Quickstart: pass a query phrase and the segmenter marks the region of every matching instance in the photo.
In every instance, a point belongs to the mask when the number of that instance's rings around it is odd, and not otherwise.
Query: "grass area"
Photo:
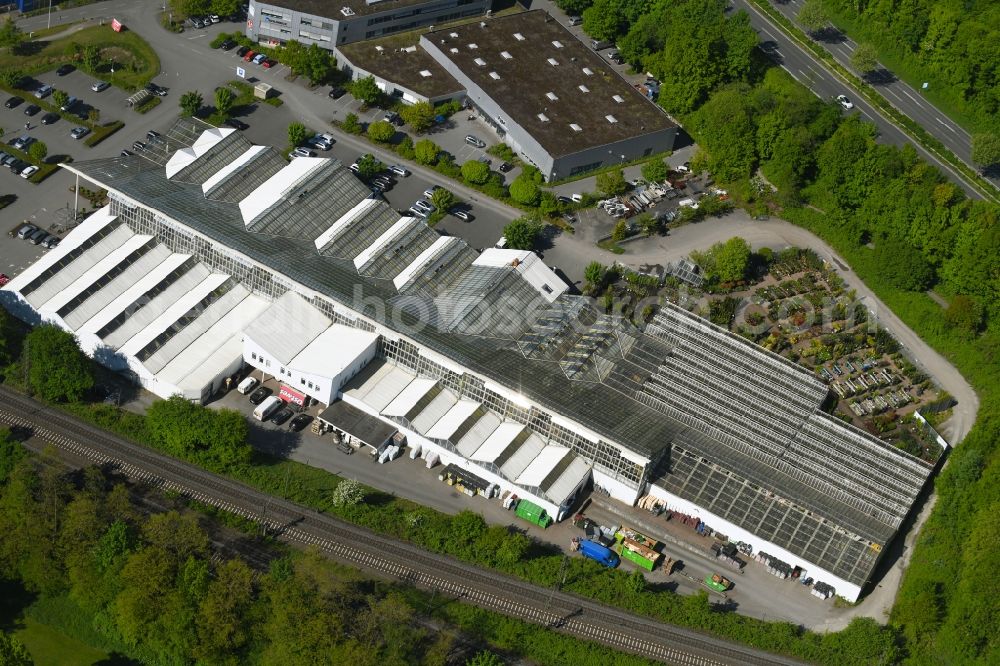
[[[121,121],[115,121],[100,126],[94,129],[84,140],[85,145],[89,147],[95,146],[122,128],[125,124]]]
[[[160,96],[153,96],[148,98],[141,103],[133,107],[134,111],[140,114],[145,114],[158,106],[163,102]]]
[[[51,35],[57,34],[62,32],[77,24],[82,22],[82,18],[81,20],[72,21],[33,31],[30,34],[32,40],[40,40]]]
[[[618,245],[613,239],[607,239],[597,242],[597,246],[603,249],[611,252],[615,254],[624,254],[625,250]]]
[[[277,97],[269,97],[264,100],[264,103],[268,104],[274,107],[279,107],[283,105],[283,100]]]
[[[89,666],[100,663],[106,663],[109,658],[108,654],[62,633],[53,627],[39,622],[29,617],[24,620],[24,628],[15,633],[30,652],[35,664],[42,665],[49,664],[63,666]]]
[[[67,36],[50,41],[34,41],[27,43],[22,53],[17,54],[6,51],[0,55],[0,69],[14,68],[31,75],[51,70],[66,62],[71,62],[87,73],[106,80],[123,89],[133,91],[142,87],[160,72],[160,61],[152,47],[136,33],[129,31],[117,33],[106,25],[88,27]],[[101,49],[101,63],[92,71],[75,55],[88,46],[95,46]],[[109,72],[113,61],[115,69],[114,73]]]

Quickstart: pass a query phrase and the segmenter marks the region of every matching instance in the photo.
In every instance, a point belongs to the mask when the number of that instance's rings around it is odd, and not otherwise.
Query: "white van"
[[[265,399],[261,404],[256,407],[253,414],[256,419],[260,421],[265,421],[278,409],[284,404],[284,401],[277,397],[272,395]]]
[[[507,244],[507,240],[505,236],[502,236],[497,242],[494,247],[496,248],[494,249],[503,249],[505,248]]]
[[[250,393],[259,383],[255,377],[249,376],[240,382],[237,388],[238,392],[245,395]]]

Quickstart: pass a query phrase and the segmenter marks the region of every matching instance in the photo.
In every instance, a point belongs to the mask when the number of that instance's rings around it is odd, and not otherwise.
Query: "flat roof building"
[[[671,150],[678,127],[663,111],[609,67],[602,58],[544,10],[533,10],[428,32],[420,37],[420,45],[465,88],[467,101],[477,109],[511,147],[537,167],[549,181]]]
[[[335,51],[340,68],[353,80],[372,76],[380,88],[388,95],[409,104],[424,102],[437,104],[454,99],[464,99],[466,89],[419,45],[419,32],[408,32],[376,40],[351,43],[336,47]]]
[[[275,45],[294,40],[307,45],[316,44],[327,49],[341,45],[473,16],[484,16],[490,7],[491,0],[341,0],[337,2],[322,0],[281,0],[272,3],[250,0],[245,34],[248,38],[261,43]]]
[[[565,517],[589,480],[630,505],[651,494],[672,509],[694,515],[715,529],[831,584],[842,597],[857,599],[932,471],[930,465],[821,411],[827,388],[804,369],[669,303],[643,329],[601,310],[590,299],[566,293],[565,285],[532,253],[491,249],[479,254],[460,239],[447,237],[369,197],[367,190],[336,160],[271,161],[272,149],[253,146],[240,132],[208,135],[188,131],[190,142],[160,154],[75,162],[63,167],[108,190],[110,205],[91,218],[111,220],[125,230],[109,244],[84,240],[94,252],[69,255],[96,223],[71,233],[53,269],[61,284],[101,262],[103,274],[123,262],[116,249],[135,235],[203,264],[219,280],[233,280],[260,304],[240,331],[258,345],[290,363],[315,343],[331,354],[339,339],[357,340],[325,372],[361,368],[329,395],[400,430],[408,443],[540,504],[556,518]],[[136,350],[179,349],[183,328],[174,327],[200,293],[146,303],[142,316],[162,322],[147,332]],[[33,316],[55,294],[33,299],[28,285],[40,274],[26,271],[0,291],[10,309]],[[197,156],[168,178],[166,168],[179,150],[198,144]],[[259,166],[227,174],[230,164],[249,161]],[[210,331],[208,319],[196,331]]]

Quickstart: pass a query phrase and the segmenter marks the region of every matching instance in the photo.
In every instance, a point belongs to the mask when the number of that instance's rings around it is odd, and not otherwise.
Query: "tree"
[[[378,143],[387,143],[392,140],[396,133],[396,129],[393,124],[385,120],[380,120],[370,123],[367,129],[367,134],[370,139]]]
[[[964,295],[958,295],[953,298],[945,313],[945,318],[950,327],[957,330],[962,336],[973,336],[981,329],[984,317],[984,309],[976,300]]]
[[[506,225],[503,230],[503,234],[507,241],[506,247],[510,249],[531,250],[542,230],[542,223],[537,219],[533,217],[524,216],[515,219]]]
[[[504,660],[493,652],[488,650],[483,650],[478,653],[472,658],[466,661],[465,666],[504,666]]]
[[[353,134],[360,134],[362,130],[362,127],[359,121],[357,114],[353,113],[348,113],[341,125],[341,128],[346,132]]]
[[[41,164],[45,159],[48,153],[46,144],[40,141],[36,141],[29,145],[28,150],[29,157],[38,164]]]
[[[336,62],[331,53],[314,43],[307,48],[305,62],[306,66],[305,70],[309,77],[311,85],[317,85],[327,80],[333,72]]]
[[[19,48],[25,40],[23,32],[10,16],[0,25],[0,47],[9,47],[12,52],[17,52]]]
[[[669,168],[665,162],[661,159],[656,159],[645,163],[642,167],[641,171],[643,178],[652,183],[662,182],[669,176]]]
[[[380,161],[371,154],[365,154],[357,161],[358,169],[358,175],[363,179],[367,180],[372,178],[385,170],[385,164]]]
[[[878,274],[880,278],[888,284],[897,288],[909,291],[923,291],[930,287],[934,279],[934,270],[922,253],[909,243],[904,241],[893,239],[877,240],[872,259],[879,268]]]
[[[873,44],[865,42],[859,44],[851,54],[850,59],[850,64],[857,72],[863,76],[867,75],[879,69],[878,52],[876,48]]]
[[[586,9],[582,15],[584,31],[593,38],[604,41],[614,41],[622,32],[621,3],[616,0],[594,0],[592,6]]]
[[[0,82],[10,87],[16,88],[21,86],[23,84],[25,76],[22,70],[14,68],[8,68],[0,71]]]
[[[611,239],[616,242],[624,240],[628,234],[628,225],[623,218],[616,223],[611,235]]]
[[[253,602],[254,571],[239,559],[231,559],[217,567],[215,579],[209,583],[199,606],[195,619],[199,641],[195,651],[196,656],[204,658],[210,663],[231,663],[246,645],[251,637],[250,618],[246,615]]]
[[[32,666],[34,663],[30,654],[19,638],[15,635],[4,632],[0,632],[0,663],[3,666]]]
[[[428,102],[424,101],[403,107],[400,113],[401,118],[416,133],[422,133],[434,125],[436,114],[434,107]]]
[[[183,116],[189,117],[197,115],[201,108],[203,103],[202,95],[196,91],[189,91],[180,96],[179,104]]]
[[[691,255],[710,278],[722,283],[732,283],[743,279],[749,264],[751,253],[749,244],[743,239],[739,237],[733,237],[727,241],[714,244],[705,254],[698,253]]]
[[[458,202],[457,197],[451,191],[441,187],[439,187],[433,191],[431,198],[432,203],[441,211],[448,211]]]
[[[97,46],[93,45],[89,45],[84,48],[82,55],[82,63],[85,68],[91,72],[96,71],[100,64],[101,58],[101,49]]]
[[[300,74],[304,72],[308,66],[308,61],[307,48],[301,43],[294,40],[290,40],[283,46],[280,57],[282,63],[288,66],[294,74]]]
[[[797,15],[797,19],[800,24],[807,32],[812,33],[818,32],[827,26],[829,18],[822,4],[822,0],[805,0]]]
[[[53,91],[52,95],[53,101],[59,108],[65,107],[68,102],[70,96],[64,91],[58,89]]]
[[[331,494],[330,499],[331,504],[337,507],[344,507],[357,505],[364,500],[366,493],[364,487],[358,481],[349,478],[341,481],[334,489]]]
[[[435,143],[428,139],[422,139],[414,144],[414,159],[419,163],[425,165],[433,165],[437,163],[439,154],[441,153],[441,148]]]
[[[973,162],[982,167],[986,167],[1000,164],[1000,134],[992,133],[979,133],[972,135],[971,139],[972,149],[971,157]]]
[[[522,173],[512,182],[509,188],[510,195],[513,200],[524,205],[530,206],[534,206],[538,204],[541,192],[540,188],[529,175]]]
[[[28,381],[31,389],[45,400],[75,402],[80,400],[94,385],[91,362],[82,351],[73,335],[53,325],[42,325],[35,328],[25,337],[25,361],[28,365]]]
[[[241,4],[240,0],[211,0],[210,8],[212,13],[222,17],[234,15],[238,10]]]
[[[486,164],[477,160],[470,160],[462,165],[461,170],[461,175],[467,182],[475,184],[484,184],[489,180],[490,174],[490,169]]]
[[[288,140],[290,148],[294,148],[299,146],[306,141],[309,135],[309,130],[304,124],[297,122],[293,122],[288,125],[287,132]]]
[[[588,291],[592,293],[599,293],[603,288],[606,277],[607,271],[606,267],[597,261],[591,261],[585,268],[584,277],[589,287]]]
[[[233,107],[237,97],[233,90],[227,86],[216,88],[214,96],[215,98],[215,106],[217,111],[224,116],[228,116]]]
[[[245,420],[234,410],[214,410],[189,402],[178,395],[166,400],[156,400],[147,411],[146,424],[150,441],[155,445],[179,457],[200,462],[214,470],[223,470],[249,462],[251,450],[247,442],[248,428]]]
[[[100,119],[100,110],[92,107],[88,112],[88,120],[92,126],[96,126]]]
[[[629,185],[626,181],[622,169],[602,172],[596,176],[596,188],[607,196],[616,196],[624,193],[629,189]]]
[[[376,105],[383,95],[382,91],[378,86],[373,76],[369,76],[355,80],[349,84],[348,88],[351,95],[368,107]]]

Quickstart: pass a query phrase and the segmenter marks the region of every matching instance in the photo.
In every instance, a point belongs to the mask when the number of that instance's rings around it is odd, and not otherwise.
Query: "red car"
[[[1,287],[7,284],[10,280],[10,279],[6,274],[0,273],[0,287]]]
[[[253,51],[251,50],[246,53],[242,59],[246,62],[250,62],[257,54]]]
[[[272,59],[268,58],[263,61],[262,65],[263,67],[268,69],[272,67],[274,65],[278,62]]]

